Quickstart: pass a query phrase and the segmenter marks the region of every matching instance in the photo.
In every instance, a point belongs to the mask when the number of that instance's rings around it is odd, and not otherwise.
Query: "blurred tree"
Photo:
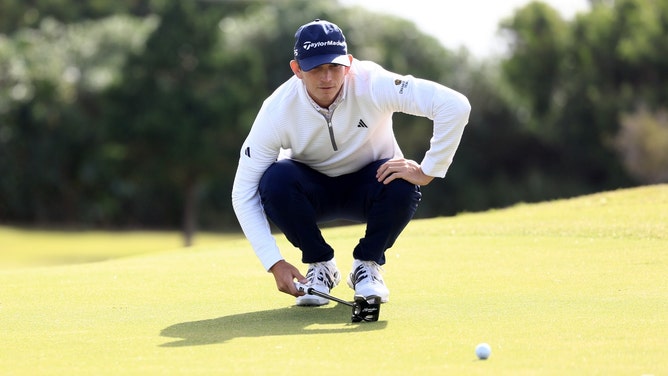
[[[374,60],[395,72],[435,80],[466,94],[473,105],[471,119],[447,179],[435,181],[422,190],[429,201],[418,209],[418,218],[504,206],[520,201],[537,201],[633,184],[633,172],[621,160],[635,150],[657,150],[642,143],[663,126],[646,126],[643,107],[657,125],[668,94],[664,89],[668,70],[666,4],[649,0],[595,1],[591,12],[579,15],[572,23],[564,21],[554,10],[541,3],[531,3],[502,24],[511,40],[511,51],[505,59],[476,62],[463,50],[455,54],[420,32],[414,24],[397,17],[376,14],[324,0],[248,1],[207,1],[145,0],[123,3],[102,0],[60,8],[64,0],[6,1],[0,9],[0,86],[0,220],[52,223],[64,221],[117,226],[183,227],[185,243],[190,244],[197,225],[212,229],[237,227],[229,196],[241,145],[264,98],[289,77],[294,33],[298,26],[318,17],[338,23],[346,33],[350,51],[356,58]],[[406,156],[421,161],[431,137],[430,120],[398,113],[394,118],[396,135]]]
[[[513,30],[509,33],[511,56],[503,62],[502,68],[508,81],[527,104],[528,108],[537,119],[542,119],[547,116],[555,93],[559,88],[561,78],[560,73],[567,41],[568,26],[556,10],[541,2],[533,2],[517,11],[513,17],[503,22],[502,26],[506,31]]]
[[[569,61],[568,68],[561,73],[568,85],[564,85],[564,95],[569,111],[563,111],[558,121],[569,144],[576,144],[578,148],[570,164],[587,166],[583,171],[589,176],[593,176],[605,185],[596,184],[592,187],[599,190],[617,186],[629,185],[633,182],[616,150],[613,140],[621,129],[620,120],[623,113],[632,113],[640,106],[648,106],[651,111],[663,107],[668,99],[668,94],[664,88],[668,83],[668,22],[668,3],[664,1],[642,0],[619,0],[611,4],[601,3],[594,7],[591,12],[576,19],[572,29],[572,42],[566,57]]]
[[[665,104],[668,95],[664,89],[668,72],[667,36],[668,3],[649,0],[594,1],[591,13],[579,15],[570,25],[560,20],[559,16],[545,4],[534,2],[521,9],[501,26],[512,40],[510,56],[503,62],[503,72],[507,81],[517,95],[517,102],[525,107],[527,127],[545,144],[558,151],[559,164],[547,174],[562,177],[563,194],[579,194],[631,185],[633,181],[625,171],[613,140],[620,129],[620,113],[631,112],[640,104],[646,104],[652,108]]]
[[[119,78],[120,69],[129,51],[141,49],[147,36],[156,26],[155,18],[137,19],[125,16],[115,16],[95,22],[85,22],[67,25],[49,18],[43,20],[38,29],[23,29],[11,38],[0,38],[0,170],[3,177],[0,181],[0,213],[5,213],[16,221],[36,221],[40,223],[94,221],[102,216],[98,202],[105,201],[105,190],[100,188],[106,167],[97,160],[97,146],[101,134],[99,93]]]
[[[557,162],[558,150],[546,144],[534,134],[526,130],[525,122],[509,90],[498,78],[499,70],[494,62],[485,62],[477,65],[471,62],[468,74],[461,78],[466,84],[461,86],[461,90],[467,95],[472,104],[473,109],[453,165],[444,180],[437,179],[423,189],[424,192],[441,192],[435,195],[444,197],[434,201],[435,209],[429,216],[453,214],[463,211],[476,211],[508,206],[518,202],[537,201],[556,196],[559,192],[558,177],[546,174]]]
[[[624,165],[632,176],[643,184],[668,183],[668,111],[664,108],[655,113],[651,113],[646,108],[642,108],[636,112],[622,115],[621,120],[621,129],[615,139],[615,144],[621,155]]]
[[[148,39],[146,50],[131,57],[124,70],[125,81],[109,92],[107,114],[109,135],[123,155],[119,171],[126,186],[131,187],[132,196],[128,197],[136,209],[149,213],[155,225],[174,225],[172,216],[163,210],[173,207],[175,201],[181,203],[185,245],[190,245],[196,228],[197,206],[203,183],[213,174],[220,173],[228,162],[223,146],[229,138],[224,125],[235,121],[235,97],[221,96],[220,67],[214,60],[213,54],[217,41],[216,30],[222,8],[203,3],[173,1],[162,10],[160,26]]]
[[[10,34],[23,28],[37,28],[44,19],[50,18],[62,23],[80,22],[87,19],[89,20],[105,18],[112,15],[125,14],[140,16],[146,16],[156,13],[166,0],[135,0],[127,2],[106,0],[86,1],[81,2],[68,0],[3,0],[0,4],[0,33]]]

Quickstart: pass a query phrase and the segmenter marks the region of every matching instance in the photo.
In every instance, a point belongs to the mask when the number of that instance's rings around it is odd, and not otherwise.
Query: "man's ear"
[[[349,66],[346,67],[346,74],[348,74],[353,63],[353,61],[354,59],[352,54],[349,54],[347,55],[350,63]]]
[[[293,72],[297,77],[301,79],[302,77],[302,72],[297,61],[295,60],[291,60],[290,63],[290,67]]]

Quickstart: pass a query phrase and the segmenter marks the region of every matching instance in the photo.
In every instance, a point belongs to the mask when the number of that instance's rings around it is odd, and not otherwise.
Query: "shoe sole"
[[[298,306],[307,306],[305,307],[321,306],[329,304],[329,300],[315,296],[309,295],[305,295],[305,296],[298,298],[297,297],[296,304]]]
[[[381,296],[377,294],[371,294],[367,296],[364,296],[366,300],[367,299],[376,298],[380,298],[381,302],[381,303],[385,303],[389,302],[389,289],[388,292],[387,296]],[[363,296],[363,295],[359,294],[358,295],[355,289],[355,287],[350,278],[350,275],[346,280],[348,287],[355,291],[355,296]]]

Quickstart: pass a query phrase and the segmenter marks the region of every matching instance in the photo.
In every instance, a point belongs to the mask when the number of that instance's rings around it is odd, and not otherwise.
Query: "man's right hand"
[[[297,268],[284,260],[280,260],[271,267],[270,271],[273,275],[275,279],[278,290],[282,292],[296,297],[304,295],[304,293],[297,290],[294,284],[295,279],[299,282],[305,284],[309,281],[301,274]]]

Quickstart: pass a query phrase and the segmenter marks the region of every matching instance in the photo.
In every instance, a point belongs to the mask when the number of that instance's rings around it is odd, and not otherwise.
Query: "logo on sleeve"
[[[408,85],[408,81],[403,80],[399,79],[395,79],[394,82],[395,86],[397,86],[399,90],[399,94],[403,94],[404,90]]]

